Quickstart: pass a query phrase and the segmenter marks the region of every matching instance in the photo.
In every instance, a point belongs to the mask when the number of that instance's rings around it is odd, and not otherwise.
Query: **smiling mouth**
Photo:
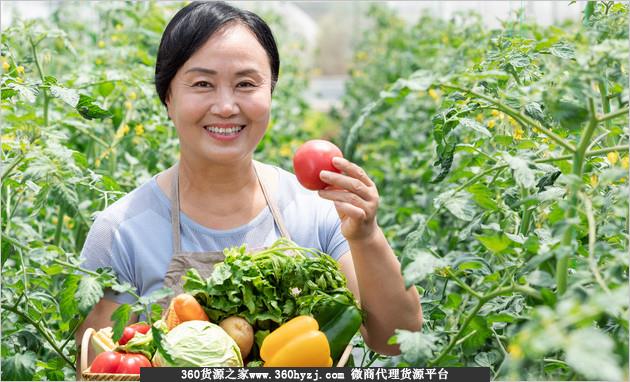
[[[245,127],[245,125],[236,125],[227,128],[221,127],[220,128],[215,126],[207,125],[208,126],[204,126],[204,129],[209,132],[213,134],[217,134],[225,136],[228,136],[235,135],[241,132]]]

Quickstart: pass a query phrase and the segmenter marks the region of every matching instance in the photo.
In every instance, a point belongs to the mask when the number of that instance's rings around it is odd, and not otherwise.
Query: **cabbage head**
[[[158,349],[153,357],[152,364],[157,367],[243,367],[243,360],[238,345],[221,327],[207,321],[193,320],[184,322],[176,326],[159,340]]]

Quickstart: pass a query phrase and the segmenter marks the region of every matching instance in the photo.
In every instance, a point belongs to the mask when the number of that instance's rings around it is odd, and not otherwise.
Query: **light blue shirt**
[[[88,234],[81,255],[83,268],[91,270],[109,267],[116,273],[120,283],[127,282],[136,287],[138,296],[147,295],[163,286],[163,282],[173,251],[170,211],[170,200],[157,184],[157,175],[99,213]],[[294,175],[275,166],[278,173],[278,188],[276,202],[292,241],[303,247],[313,248],[328,254],[337,260],[350,249],[340,231],[340,220],[332,202],[319,197],[316,192],[307,190],[300,185]],[[197,223],[181,211],[181,244],[183,252],[220,251],[226,248],[246,244],[248,248],[258,248],[270,245],[281,236],[278,227],[274,224],[271,212],[267,206],[250,223],[228,230],[214,230]],[[104,298],[120,303],[131,303],[136,300],[132,295],[106,290]]]

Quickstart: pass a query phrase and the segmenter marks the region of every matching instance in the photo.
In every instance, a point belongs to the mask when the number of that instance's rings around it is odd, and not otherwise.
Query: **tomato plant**
[[[353,112],[352,119],[343,119],[345,155],[359,162],[376,180],[382,200],[379,221],[399,254],[406,282],[420,289],[426,327],[418,333],[399,331],[395,339],[401,346],[402,356],[386,359],[366,351],[360,364],[455,366],[488,366],[496,379],[625,379],[628,368],[627,272],[628,228],[628,90],[626,62],[628,57],[627,3],[591,2],[582,21],[547,27],[525,22],[518,15],[495,30],[484,28],[474,16],[460,14],[445,22],[425,16],[409,28],[385,9],[374,8],[375,28],[358,47],[344,106]],[[385,61],[385,56],[409,58]]]
[[[58,10],[47,19],[17,20],[3,30],[0,43],[0,79],[3,126],[1,143],[3,166],[1,174],[2,332],[1,352],[3,380],[74,380],[76,376],[76,331],[106,288],[136,294],[135,286],[119,283],[110,270],[89,271],[80,267],[79,254],[95,215],[125,194],[176,162],[178,151],[177,136],[155,92],[152,82],[157,43],[167,21],[182,4],[150,3],[102,3],[89,5],[97,21],[76,19],[76,6],[58,2]],[[280,17],[267,11],[265,16],[273,26],[283,58],[282,81],[274,91],[274,105],[271,122],[273,132],[261,144],[256,155],[289,169],[294,147],[316,131],[305,132],[298,129],[304,121],[316,121],[319,117],[308,111],[302,95],[307,84],[307,77],[295,47],[302,43],[286,32]],[[161,312],[155,303],[169,291],[161,290],[150,296],[139,296],[136,303],[122,306],[114,315],[114,339],[120,340],[131,314],[145,312],[148,320],[158,318]]]

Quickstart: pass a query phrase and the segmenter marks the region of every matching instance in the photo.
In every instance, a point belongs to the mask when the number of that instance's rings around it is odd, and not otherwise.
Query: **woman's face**
[[[226,164],[249,158],[264,135],[269,121],[271,102],[271,70],[268,57],[264,49],[250,30],[239,23],[228,25],[214,33],[202,47],[191,56],[179,70],[171,82],[169,94],[166,100],[169,115],[175,126],[180,139],[181,156],[190,160]]]

